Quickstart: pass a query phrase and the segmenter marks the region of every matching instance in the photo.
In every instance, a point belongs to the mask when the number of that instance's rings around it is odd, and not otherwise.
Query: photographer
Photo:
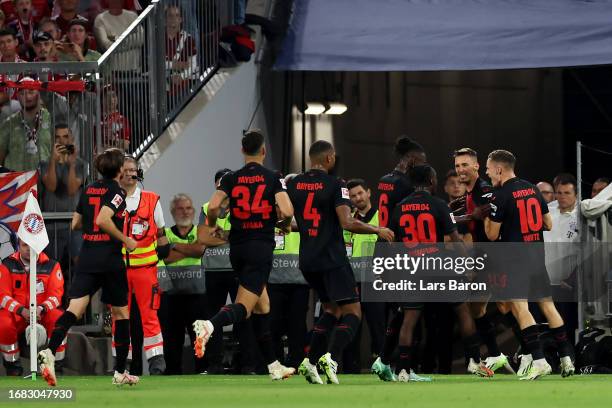
[[[90,48],[90,39],[88,38],[87,27],[87,22],[79,19],[73,19],[70,23],[64,42],[56,42],[56,48],[58,51],[58,56],[60,61],[77,61],[81,62],[88,61],[96,61],[101,57],[100,53]]]
[[[51,212],[72,212],[76,207],[86,175],[86,164],[78,155],[72,132],[66,124],[56,124],[53,150],[48,162],[41,162],[42,181],[44,186],[42,202],[44,211]],[[47,220],[50,239],[46,252],[52,257],[59,260],[62,264],[64,271],[68,271],[68,260],[76,258],[81,246],[81,237],[78,231],[71,232],[67,221],[59,221]]]

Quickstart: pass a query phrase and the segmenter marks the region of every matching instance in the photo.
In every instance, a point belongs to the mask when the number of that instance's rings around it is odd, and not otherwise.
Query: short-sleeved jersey
[[[466,213],[471,214],[474,210],[477,207],[485,205],[489,203],[492,195],[493,188],[488,182],[479,177],[471,191],[466,191]],[[484,221],[478,220],[473,220],[468,223],[468,230],[471,234],[474,242],[489,242],[484,229]]]
[[[491,201],[491,210],[490,219],[495,222],[501,223],[500,236],[499,240],[503,242],[543,242],[544,227],[543,222],[543,215],[549,212],[548,207],[537,187],[527,181],[515,177],[507,181],[499,188],[494,190]]]
[[[83,190],[76,208],[76,212],[82,215],[83,245],[83,249],[93,249],[105,252],[121,252],[122,243],[116,240],[99,228],[95,221],[102,207],[109,207],[114,213],[112,220],[117,228],[122,232],[125,215],[125,200],[126,196],[125,192],[119,185],[117,181],[106,179],[101,179],[90,184]],[[99,262],[103,262],[102,258]]]
[[[294,213],[300,234],[300,269],[310,272],[335,268],[349,264],[346,252],[342,229],[335,208],[342,205],[350,206],[348,190],[342,180],[323,171],[311,169],[307,172],[297,176],[288,183],[287,190],[294,207]]]
[[[274,242],[274,229],[277,222],[276,203],[275,195],[280,192],[285,191],[280,173],[272,171],[257,163],[251,162],[237,171],[226,174],[221,180],[219,190],[223,191],[229,198],[229,205],[231,228],[229,238],[230,244],[235,244],[251,240],[266,240]]]
[[[381,177],[377,185],[379,217],[379,227],[387,227],[389,223],[390,217],[396,205],[402,200],[412,193],[414,189],[408,177],[403,173],[394,169],[392,172]]]
[[[392,214],[389,228],[394,231],[396,241],[408,244],[429,243],[435,243],[444,242],[444,236],[450,234],[457,229],[454,218],[447,204],[442,200],[433,196],[427,191],[419,190],[411,194],[400,202],[395,208]]]

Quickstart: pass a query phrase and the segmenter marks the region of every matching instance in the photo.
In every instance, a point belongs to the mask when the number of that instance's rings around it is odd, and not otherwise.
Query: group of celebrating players
[[[345,246],[343,230],[358,234],[375,234],[380,242],[461,242],[455,222],[468,222],[473,241],[525,242],[543,241],[543,231],[552,228],[547,206],[537,188],[514,175],[515,158],[509,151],[497,150],[489,154],[486,167],[492,186],[479,177],[476,152],[470,148],[455,151],[455,166],[468,194],[450,206],[434,195],[437,183],[435,170],[428,165],[423,147],[404,135],[398,139],[394,148],[399,160],[394,170],[380,179],[378,195],[378,226],[362,222],[352,215],[348,189],[340,178],[330,174],[336,160],[334,147],[326,141],[316,141],[309,148],[311,168],[304,173],[287,179],[263,166],[266,155],[265,138],[259,130],[244,133],[242,144],[245,165],[239,170],[226,174],[209,202],[206,224],[198,227],[211,237],[227,238],[216,222],[225,205],[229,209],[231,229],[228,237],[231,263],[239,278],[239,287],[235,302],[224,306],[210,320],[197,320],[192,324],[197,338],[194,345],[196,356],[203,357],[208,340],[225,326],[251,319],[259,348],[272,380],[280,380],[294,375],[295,369],[283,366],[275,357],[270,324],[270,302],[266,285],[272,266],[276,230],[298,230],[300,237],[299,266],[306,281],[315,291],[322,304],[322,313],[314,325],[308,354],[297,370],[309,383],[322,384],[321,372],[329,383],[338,384],[337,361],[358,330],[361,322],[360,298]],[[38,358],[42,375],[50,385],[55,385],[54,355],[70,328],[83,314],[92,295],[102,287],[102,301],[111,305],[115,329],[116,356],[113,383],[134,385],[140,380],[125,369],[130,341],[126,270],[120,250],[134,251],[136,242],[122,233],[125,214],[125,193],[118,184],[125,156],[119,149],[108,149],[96,158],[95,165],[102,178],[85,188],[73,217],[72,229],[83,228],[84,243],[69,293],[70,303],[65,313],[58,319],[47,349],[40,351]],[[389,323],[380,357],[373,364],[372,371],[385,381],[416,381],[429,379],[415,374],[411,367],[412,333],[423,308],[423,303],[401,303]],[[514,328],[518,339],[526,351],[517,374],[521,379],[533,380],[550,373],[551,368],[544,358],[537,328],[525,298],[497,304],[499,309]],[[496,349],[495,340],[485,339],[490,356],[480,361],[481,340],[474,321],[486,312],[486,304],[457,303],[453,305],[459,320],[469,372],[490,378],[494,371],[509,364],[507,358]],[[567,338],[562,320],[547,293],[541,293],[539,304],[557,341],[563,376],[573,375],[572,347]],[[429,231],[422,233],[406,222],[427,213]],[[517,204],[517,199],[529,202],[529,223]],[[396,348],[400,351],[394,372],[391,368],[391,360]],[[465,214],[453,218],[452,211]]]

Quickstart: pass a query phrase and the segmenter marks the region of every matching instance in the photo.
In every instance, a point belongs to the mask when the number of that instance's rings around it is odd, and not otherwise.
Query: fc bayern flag
[[[17,233],[18,237],[27,244],[39,255],[46,247],[49,243],[49,241],[46,229],[40,208],[33,191],[31,191],[27,199],[27,200],[22,220]]]
[[[29,171],[25,172],[9,172],[0,174],[0,224],[7,227],[13,232],[17,231],[21,221],[24,208],[28,195],[32,189],[36,190],[38,180],[37,171]]]

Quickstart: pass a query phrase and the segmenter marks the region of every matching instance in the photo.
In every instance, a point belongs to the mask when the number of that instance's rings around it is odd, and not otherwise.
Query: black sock
[[[315,324],[313,329],[308,358],[311,364],[316,364],[318,360],[327,350],[329,333],[337,323],[336,317],[332,314],[328,313],[324,313]]]
[[[391,360],[392,355],[398,343],[399,335],[399,331],[403,323],[404,315],[402,311],[397,311],[393,316],[391,320],[388,325],[385,335],[383,349],[380,356],[382,361],[384,365],[389,365]]]
[[[77,319],[73,313],[69,311],[65,311],[58,319],[55,324],[55,327],[51,336],[49,343],[49,348],[54,355],[59,347],[66,336],[68,331],[75,323]]]
[[[398,350],[399,348],[399,358],[398,363],[395,370],[396,374],[400,373],[402,369],[405,369],[407,373],[410,373],[412,352],[411,349],[413,347],[409,346],[399,345]]]
[[[268,365],[277,360],[274,351],[274,347],[272,339],[270,315],[269,313],[265,314],[252,314],[250,319],[252,320],[253,330],[257,341],[265,364]]]
[[[330,348],[331,357],[336,361],[341,361],[344,349],[352,340],[359,329],[361,319],[357,316],[353,314],[343,315],[336,326],[335,335]]]
[[[464,352],[467,360],[471,358],[477,363],[481,362],[480,361],[480,348],[481,340],[478,334],[476,333],[472,335],[464,338],[463,340],[464,348]]]
[[[129,319],[115,320],[115,333],[114,337],[116,353],[115,366],[115,371],[122,373],[126,370],[126,362],[129,351],[130,339],[130,332]]]
[[[557,346],[559,357],[567,357],[565,356],[573,357],[573,348],[567,336],[567,333],[564,325],[557,328],[551,329],[555,342]]]
[[[517,321],[511,312],[509,312],[504,315],[504,321],[505,325],[512,329],[514,335],[520,345],[522,354],[526,354],[529,353],[527,346],[525,342],[519,325]]]
[[[489,356],[500,356],[500,351],[497,344],[496,333],[495,327],[487,316],[487,314],[479,318],[474,319],[479,336],[483,340],[487,347]]]
[[[522,330],[521,334],[525,342],[527,351],[532,355],[533,360],[538,360],[545,357],[544,356],[539,336],[539,331],[537,325],[532,325]]]
[[[222,307],[217,314],[212,317],[210,321],[215,329],[220,329],[225,326],[232,324],[238,323],[246,319],[247,313],[245,306],[240,303],[233,303]]]

